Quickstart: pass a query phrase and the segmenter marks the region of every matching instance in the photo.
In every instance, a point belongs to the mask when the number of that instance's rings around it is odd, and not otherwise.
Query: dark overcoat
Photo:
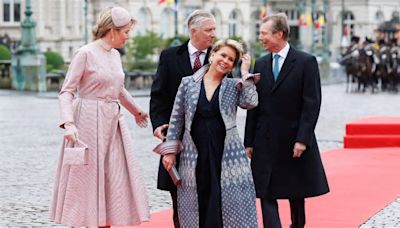
[[[314,131],[319,114],[321,102],[321,89],[318,65],[315,57],[290,47],[289,51],[276,82],[273,77],[272,68],[272,53],[257,59],[253,70],[261,74],[261,79],[257,85],[257,90],[259,97],[259,103],[258,107],[248,112],[246,120],[245,137],[245,146],[254,148],[251,164],[257,195],[258,198],[278,199],[303,198],[326,194],[329,190]],[[301,142],[306,145],[306,149],[300,158],[293,158],[293,149],[295,142]]]
[[[184,76],[193,75],[193,70],[190,62],[190,58],[188,48],[188,41],[181,45],[165,49],[160,53],[159,63],[153,84],[151,89],[150,110],[150,117],[153,129],[153,131],[158,127],[164,124],[168,124],[169,122],[176,94],[181,81]],[[162,165],[162,157],[159,164],[157,187],[158,189],[170,191],[176,189],[176,187],[173,182],[168,173]],[[208,64],[208,56],[211,48],[209,48],[203,64]],[[177,156],[177,168],[179,165],[179,156]]]

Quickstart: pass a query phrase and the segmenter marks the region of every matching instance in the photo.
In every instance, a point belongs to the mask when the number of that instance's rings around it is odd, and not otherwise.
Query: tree
[[[1,44],[0,45],[0,60],[11,60],[12,56],[11,51],[5,46]]]
[[[46,58],[47,67],[46,65],[47,72],[50,72],[56,70],[63,70],[65,65],[64,65],[65,63],[63,58],[60,53],[51,51],[48,51],[44,53],[44,54]]]
[[[136,36],[132,39],[130,41],[127,46],[126,64],[129,71],[134,70],[150,70],[155,68],[157,64],[154,60],[155,55],[157,54],[160,46],[161,46],[162,42],[161,36],[156,33],[151,31],[147,31],[146,35],[140,35]]]

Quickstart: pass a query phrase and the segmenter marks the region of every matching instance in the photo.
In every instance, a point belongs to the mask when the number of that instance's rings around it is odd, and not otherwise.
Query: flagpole
[[[296,3],[296,8],[299,15],[299,16],[303,15],[305,11],[304,9],[305,1],[303,0],[297,0]],[[303,49],[302,38],[302,26],[300,25],[298,25],[298,36],[297,45],[297,49],[301,50]],[[300,17],[299,18],[300,20]]]
[[[317,32],[318,32],[315,26],[316,21],[315,23],[317,13],[316,10],[316,0],[311,0],[311,12],[312,18],[311,33],[312,33],[311,52],[313,54],[315,54],[316,50],[316,48],[315,44],[317,41]]]
[[[171,46],[176,46],[181,45],[181,42],[178,37],[178,14],[179,0],[175,0],[174,3],[174,28],[175,32],[174,33],[174,37],[170,45]]]
[[[175,30],[175,37],[179,36],[178,35],[178,8],[177,10],[178,4],[178,0],[175,0],[174,12],[174,16]]]

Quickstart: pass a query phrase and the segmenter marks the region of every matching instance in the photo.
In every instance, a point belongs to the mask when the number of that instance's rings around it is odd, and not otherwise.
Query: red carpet
[[[307,223],[306,228],[356,228],[396,198],[400,196],[400,148],[379,148],[377,149],[337,149],[322,153],[322,156],[330,187],[331,192],[320,197],[312,198],[306,200]],[[172,228],[172,210],[166,210],[159,212],[153,213],[150,221],[139,226],[145,228]],[[287,201],[279,201],[281,218],[283,227],[288,227],[290,220],[289,210]],[[260,209],[258,213],[262,225]]]
[[[392,117],[378,116],[376,117],[368,117],[359,119],[346,124],[346,135],[344,138],[344,148],[362,148],[385,147],[400,147],[400,117]]]

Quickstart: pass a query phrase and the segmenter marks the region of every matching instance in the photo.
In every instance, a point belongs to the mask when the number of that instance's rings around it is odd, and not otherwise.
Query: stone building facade
[[[215,15],[217,22],[217,37],[224,37],[239,36],[247,42],[257,42],[260,14],[266,3],[267,14],[273,12],[284,12],[288,15],[291,28],[291,43],[304,49],[315,51],[317,55],[319,50],[327,50],[334,54],[341,45],[345,45],[351,34],[375,39],[378,34],[374,32],[382,22],[398,20],[400,9],[400,1],[385,0],[235,0],[179,0],[178,11],[178,33],[187,34],[185,19],[194,9],[204,9],[209,10]],[[174,15],[175,5],[170,3],[159,4],[159,0],[116,0],[112,1],[100,0],[32,0],[33,17],[37,24],[36,32],[39,47],[42,51],[51,50],[60,52],[68,62],[75,50],[85,43],[85,28],[87,28],[88,39],[91,40],[91,28],[98,14],[103,8],[113,5],[119,5],[128,9],[139,22],[134,34],[145,34],[147,30],[155,31],[166,38],[174,36]],[[17,42],[20,38],[20,22],[24,19],[25,0],[0,0],[0,37],[8,36],[11,40]],[[316,26],[309,25],[313,21],[320,24]],[[85,6],[87,6],[87,14],[85,14]],[[399,36],[397,33],[389,36]]]

